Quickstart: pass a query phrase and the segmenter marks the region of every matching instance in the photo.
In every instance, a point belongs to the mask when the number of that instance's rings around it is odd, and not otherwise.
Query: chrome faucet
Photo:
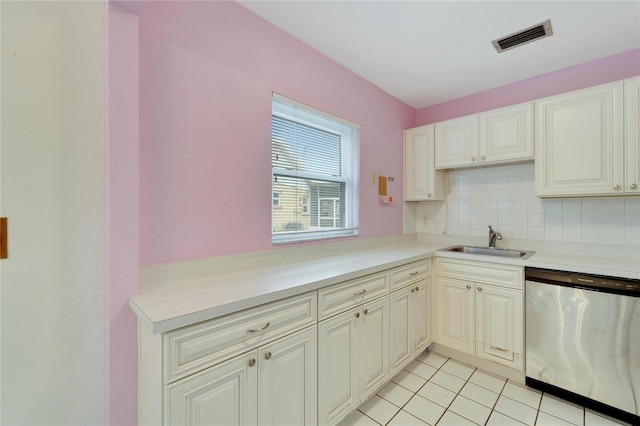
[[[494,231],[491,225],[488,225],[489,231],[489,242],[488,246],[492,248],[495,248],[496,240],[502,240],[502,235],[498,232]]]

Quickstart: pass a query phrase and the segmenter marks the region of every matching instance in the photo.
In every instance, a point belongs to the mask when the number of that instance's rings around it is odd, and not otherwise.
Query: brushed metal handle
[[[474,155],[471,159],[474,163],[477,159]]]
[[[471,289],[471,285],[467,284],[469,285],[466,285],[466,287],[467,289]]]
[[[246,333],[250,333],[259,332],[264,330],[270,326],[270,322],[267,322],[266,325],[261,328],[257,329],[247,329]]]
[[[272,357],[272,353],[270,352],[266,352],[265,355],[265,359],[268,360]]]
[[[353,293],[354,296],[356,296],[364,294],[366,291],[366,289],[364,289],[358,292]]]
[[[483,155],[479,158],[483,161],[486,160],[486,155]]]
[[[508,352],[508,349],[501,348],[493,346],[490,346],[490,349],[498,350],[504,352]]]
[[[477,289],[478,291],[482,291],[482,287],[478,287]]]
[[[634,183],[633,183],[629,185],[630,189],[636,189],[637,187],[638,186]]]
[[[360,313],[358,312],[356,312],[355,315],[356,318],[359,318],[360,317]]]
[[[366,309],[363,311],[364,315],[367,315],[368,314],[368,310]]]
[[[616,184],[616,185],[613,186],[613,189],[617,191],[618,190],[620,190],[620,186]]]
[[[416,271],[409,274],[409,275],[413,276],[418,275],[418,273],[420,272]]]
[[[248,365],[250,367],[251,367],[255,366],[256,362],[257,361],[253,358],[249,360]]]

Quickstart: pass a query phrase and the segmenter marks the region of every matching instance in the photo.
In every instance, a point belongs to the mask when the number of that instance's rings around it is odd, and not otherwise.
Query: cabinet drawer
[[[499,264],[444,258],[436,258],[436,275],[476,282],[480,282],[495,285],[512,288],[523,289],[523,267],[510,265]]]
[[[319,320],[329,317],[383,295],[388,294],[389,290],[389,276],[388,272],[384,272],[340,283],[323,289],[318,290],[319,316]]]
[[[165,383],[169,383],[232,357],[302,328],[317,323],[317,300],[315,291],[301,295],[249,309],[166,333],[164,337],[164,351],[165,355],[164,370]]]
[[[431,259],[426,259],[397,267],[391,270],[391,291],[395,290],[410,284],[412,284],[429,276],[431,272]]]

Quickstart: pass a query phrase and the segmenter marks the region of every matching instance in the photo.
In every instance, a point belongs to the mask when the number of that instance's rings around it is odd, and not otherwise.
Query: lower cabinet
[[[379,388],[389,377],[389,298],[385,296],[379,299],[362,305],[319,323],[318,328],[318,390],[318,424],[336,424]]]
[[[165,424],[174,425],[316,425],[317,371],[317,327],[313,326],[307,329],[263,346],[168,386],[165,395]]]
[[[435,294],[436,329],[435,341],[442,345],[508,366],[519,370],[523,370],[524,332],[524,319],[521,267],[506,265],[438,259],[436,263],[436,271]],[[474,275],[476,268],[483,268],[482,276],[473,281],[465,279]],[[501,285],[492,285],[492,271],[495,275],[495,279]],[[441,265],[441,261],[447,264]]]
[[[491,360],[519,369],[523,369],[523,359],[522,355],[524,346],[522,329],[523,325],[523,296],[522,291],[478,284],[475,287],[476,341],[476,356]]]
[[[427,278],[414,284],[394,292],[390,297],[390,375],[394,375],[415,358],[418,352],[423,351],[432,342],[430,313],[432,312],[432,292],[431,279]]]

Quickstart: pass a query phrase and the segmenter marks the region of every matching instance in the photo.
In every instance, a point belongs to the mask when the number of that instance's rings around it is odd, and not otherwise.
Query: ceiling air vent
[[[530,27],[502,38],[492,41],[493,44],[498,53],[500,53],[531,42],[553,35],[553,31],[551,26],[550,19],[538,24]]]

